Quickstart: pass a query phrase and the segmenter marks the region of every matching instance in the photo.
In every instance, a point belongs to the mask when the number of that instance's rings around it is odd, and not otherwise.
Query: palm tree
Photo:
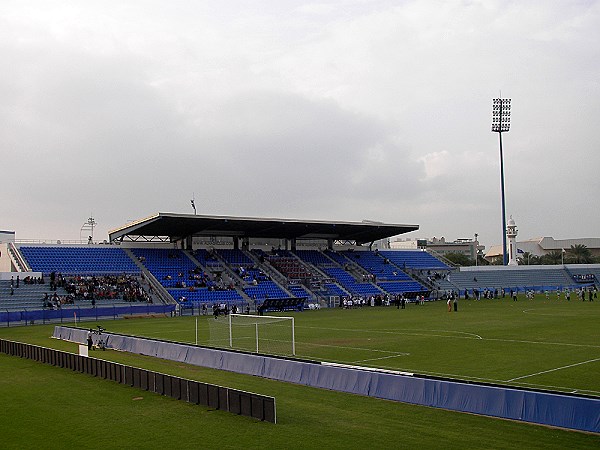
[[[518,259],[519,264],[522,265],[534,265],[539,264],[539,257],[529,252],[525,252],[521,254],[521,255]]]
[[[578,264],[587,263],[593,263],[593,258],[591,252],[585,245],[581,244],[576,244],[571,246],[568,252],[573,262]]]
[[[542,263],[544,264],[553,265],[557,265],[562,263],[563,259],[562,251],[560,250],[553,250],[540,258]]]
[[[460,253],[452,252],[453,253],[448,253],[444,255],[446,259],[447,259],[453,263],[460,266],[471,266],[475,265],[475,261],[474,259],[470,259],[469,257],[465,255]]]

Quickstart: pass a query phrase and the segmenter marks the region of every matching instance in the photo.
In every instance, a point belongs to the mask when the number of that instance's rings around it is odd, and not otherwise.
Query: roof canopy
[[[354,241],[358,244],[368,243],[407,232],[418,230],[418,225],[409,225],[387,224],[376,222],[349,222],[305,221],[294,219],[256,218],[220,216],[212,216],[166,213],[157,214],[128,224],[116,229],[109,231],[109,238],[111,242],[117,240],[138,240],[134,237],[168,237],[172,242],[192,236],[202,236],[206,237],[223,236],[245,238],[294,239],[328,239],[348,241]]]

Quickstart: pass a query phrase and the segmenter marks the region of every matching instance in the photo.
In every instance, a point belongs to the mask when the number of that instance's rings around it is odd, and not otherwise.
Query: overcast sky
[[[100,1],[0,0],[0,134],[2,195],[0,229],[16,231],[16,239],[79,239],[81,226],[92,213],[97,222],[95,240],[107,239],[108,230],[157,212],[193,213],[189,200],[194,196],[199,214],[351,221],[372,220],[398,224],[419,224],[420,230],[404,237],[470,238],[476,232],[487,247],[502,241],[498,134],[491,132],[492,98],[512,98],[511,130],[503,135],[507,216],[513,215],[519,229],[519,240],[542,236],[565,238],[598,237],[600,181],[600,1],[320,1]]]

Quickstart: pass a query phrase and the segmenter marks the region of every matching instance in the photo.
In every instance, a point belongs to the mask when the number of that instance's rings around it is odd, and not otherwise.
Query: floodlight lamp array
[[[492,124],[492,132],[508,132],[510,128],[510,119],[511,99],[504,99],[499,98],[493,99]]]

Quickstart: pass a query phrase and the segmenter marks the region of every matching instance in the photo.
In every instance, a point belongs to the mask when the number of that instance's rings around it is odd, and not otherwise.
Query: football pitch
[[[600,302],[563,301],[539,296],[532,300],[513,301],[508,299],[459,301],[458,312],[447,312],[445,301],[431,302],[421,305],[408,304],[405,310],[394,307],[366,307],[347,310],[338,308],[285,314],[295,316],[296,356],[300,358],[379,368],[466,380],[600,396]],[[171,320],[103,321],[103,325],[109,331],[188,343],[196,343],[196,317],[184,317]],[[198,344],[209,344],[210,322],[216,320],[211,316],[199,316],[198,321]]]
[[[3,432],[4,448],[62,448],[82,445],[91,448],[342,448],[599,448],[600,436],[466,414],[317,389],[119,352],[94,352],[92,356],[193,379],[272,396],[277,398],[278,423],[274,425],[177,401],[99,379],[26,360],[0,355],[0,395],[4,400],[0,421],[8,425]],[[405,310],[388,307],[319,310],[294,313],[297,357],[440,376],[600,396],[600,303],[558,300],[540,295],[534,299],[461,301],[456,312],[449,313],[442,301],[408,306]],[[78,326],[93,327],[99,324],[108,331],[188,343],[196,342],[196,318],[199,345],[209,342],[210,316],[123,320],[82,323]],[[75,352],[77,345],[49,338],[55,325],[0,328],[0,337]],[[51,417],[52,423],[39,429]]]

